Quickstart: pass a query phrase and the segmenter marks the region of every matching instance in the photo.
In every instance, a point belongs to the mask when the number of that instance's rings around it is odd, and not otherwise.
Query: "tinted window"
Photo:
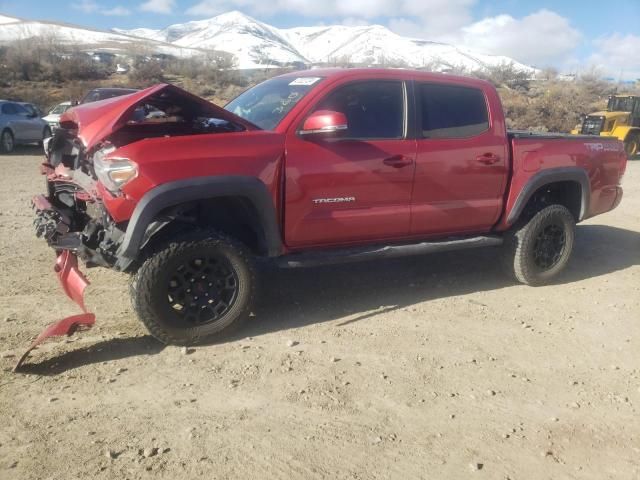
[[[429,84],[420,84],[418,88],[420,101],[423,138],[462,138],[477,135],[489,129],[488,115],[485,97],[482,91],[477,89],[447,85]]]
[[[20,106],[30,115],[33,116],[40,116],[37,110],[36,111],[36,107],[30,104],[25,104],[23,105]]]
[[[351,138],[401,138],[403,134],[404,113],[403,108],[403,88],[401,82],[393,81],[372,81],[351,84],[338,88],[321,101],[315,110],[330,110],[344,113],[348,121],[348,127],[347,136]]]

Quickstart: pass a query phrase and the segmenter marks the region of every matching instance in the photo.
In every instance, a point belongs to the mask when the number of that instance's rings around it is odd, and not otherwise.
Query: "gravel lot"
[[[569,267],[554,286],[534,288],[512,284],[502,275],[493,249],[344,266],[284,271],[263,267],[264,285],[253,321],[232,341],[185,351],[176,347],[164,347],[149,337],[132,314],[127,293],[127,276],[100,269],[88,270],[87,304],[98,316],[98,327],[70,338],[50,340],[31,355],[26,373],[14,374],[9,371],[25,347],[49,322],[80,311],[62,293],[52,272],[53,254],[32,232],[29,198],[41,189],[43,180],[38,174],[39,150],[24,148],[12,155],[0,157],[4,172],[0,178],[0,424],[0,479],[276,478],[427,479],[485,478],[490,479],[639,479],[640,473],[640,162],[630,162],[625,179],[626,196],[619,209],[579,225],[576,248]]]

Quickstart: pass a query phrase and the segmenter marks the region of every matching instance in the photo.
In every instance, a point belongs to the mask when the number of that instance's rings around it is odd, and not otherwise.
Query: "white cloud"
[[[546,9],[543,9],[530,15],[517,19],[509,15],[502,15],[486,18],[461,29],[457,41],[470,48],[488,53],[509,56],[519,61],[541,67],[561,63],[572,53],[582,40],[582,35],[579,31],[572,27],[568,19]]]
[[[115,6],[115,7],[108,9],[102,10],[100,13],[104,15],[111,16],[127,16],[131,14],[130,10],[122,6]]]
[[[74,3],[70,6],[75,9],[87,14],[91,14],[96,13],[103,15],[110,16],[126,16],[130,14],[130,10],[122,6],[117,6],[110,8],[106,8],[102,5],[94,1],[90,0],[81,0],[80,2]]]
[[[99,10],[99,6],[96,2],[89,0],[82,0],[79,2],[71,4],[73,9],[79,10],[85,13],[93,13]]]
[[[342,19],[341,24],[345,26],[363,26],[370,25],[368,24],[370,23],[363,19],[354,17],[349,17]]]
[[[148,0],[141,4],[139,8],[142,11],[164,14],[171,14],[175,5],[175,0]]]
[[[633,80],[640,79],[640,56],[637,55],[640,50],[640,36],[631,34],[623,35],[614,32],[614,34],[597,38],[593,43],[595,47],[595,52],[588,59],[587,63],[596,68],[603,71],[606,75],[616,79],[620,78]]]
[[[330,19],[358,19],[359,23],[366,19],[372,19],[378,17],[413,17],[424,27],[431,36],[442,34],[453,28],[459,28],[471,21],[471,8],[478,0],[330,0],[320,1],[298,0],[275,0],[271,2],[265,2],[261,0],[200,0],[187,9],[186,14],[197,16],[213,16],[236,8],[256,16],[272,17],[280,13],[286,12],[309,17],[320,17]]]
[[[196,16],[214,16],[219,14],[225,12],[228,5],[227,2],[209,1],[204,0],[193,5],[186,10],[186,14]]]

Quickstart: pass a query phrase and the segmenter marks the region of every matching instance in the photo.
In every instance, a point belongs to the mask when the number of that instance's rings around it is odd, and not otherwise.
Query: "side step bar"
[[[378,258],[392,258],[463,249],[483,247],[498,246],[504,242],[501,236],[479,236],[428,242],[423,242],[411,244],[389,245],[382,246],[378,245],[325,250],[290,254],[277,258],[277,265],[286,268],[295,268],[365,261]]]

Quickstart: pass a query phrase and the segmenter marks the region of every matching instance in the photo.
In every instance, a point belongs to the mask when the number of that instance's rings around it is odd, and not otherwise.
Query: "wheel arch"
[[[532,176],[522,189],[507,216],[507,224],[512,225],[525,214],[530,213],[531,208],[536,209],[542,208],[548,204],[549,199],[558,204],[566,206],[573,214],[577,222],[584,220],[588,217],[590,198],[590,183],[588,175],[584,169],[577,167],[561,167],[542,171]]]
[[[170,182],[156,187],[145,194],[135,208],[117,252],[116,269],[125,270],[137,258],[149,239],[162,231],[163,224],[158,229],[156,219],[170,208],[183,205],[204,207],[203,211],[212,213],[216,207],[232,210],[231,216],[235,214],[242,216],[243,222],[251,221],[248,226],[252,228],[256,236],[257,252],[267,256],[278,256],[282,250],[282,242],[274,203],[264,183],[254,177],[233,175],[229,176],[201,177]],[[215,226],[215,216],[206,215],[206,219],[213,219],[207,222],[206,226]]]
[[[0,128],[0,134],[4,133],[5,131],[9,131],[12,135],[14,139],[14,141],[16,137],[15,132],[11,124],[7,123]]]

